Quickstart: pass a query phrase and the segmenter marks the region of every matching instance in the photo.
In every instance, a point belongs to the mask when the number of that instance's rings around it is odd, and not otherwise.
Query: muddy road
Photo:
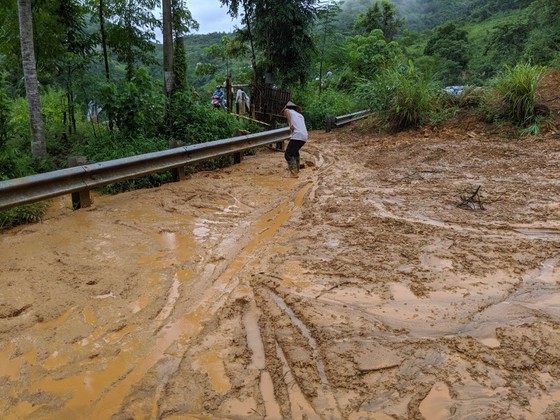
[[[560,411],[560,141],[556,133],[514,141],[463,116],[446,124],[392,136],[374,134],[361,123],[329,133],[313,132],[301,155],[306,165],[298,179],[288,177],[281,153],[265,150],[228,169],[193,174],[187,181],[113,196],[96,196],[93,209],[71,212],[67,198],[55,201],[45,221],[0,234],[0,417],[6,419],[195,418],[262,419],[559,419]],[[480,185],[479,194],[467,201]]]

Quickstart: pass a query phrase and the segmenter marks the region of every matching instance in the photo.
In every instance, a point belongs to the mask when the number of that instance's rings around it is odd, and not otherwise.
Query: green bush
[[[76,131],[71,127],[67,113],[66,94],[65,90],[47,89],[41,94],[41,106],[44,124],[48,155],[47,160],[33,163],[36,172],[43,172],[58,169],[66,166],[67,159],[73,152],[74,145],[84,142],[91,134],[91,125],[83,117],[79,107],[75,106]],[[10,128],[9,135],[6,141],[7,148],[19,151],[21,155],[30,154],[30,138],[29,115],[26,101],[23,97],[11,101],[8,122]]]
[[[14,148],[0,148],[0,181],[18,178],[36,173],[33,160],[30,154],[25,154]],[[6,210],[0,211],[0,232],[22,224],[32,223],[40,221],[46,208],[46,203],[42,202],[20,206]]]
[[[47,206],[46,202],[41,202],[21,206],[14,208],[0,211],[0,232],[20,225],[39,222],[43,216]]]
[[[358,110],[368,108],[365,104],[358,101],[351,95],[334,87],[330,87],[322,91],[319,96],[318,87],[310,87],[304,90],[295,92],[293,101],[302,107],[302,113],[306,120],[306,125],[309,130],[320,129],[324,129],[327,116],[340,116]]]
[[[413,64],[409,62],[409,66],[394,66],[385,70],[372,80],[363,82],[357,89],[357,95],[365,101],[369,102],[369,106],[384,123],[392,130],[400,130],[417,127],[433,119],[438,103],[437,99],[441,92],[441,88],[437,86],[433,80],[417,71]]]
[[[4,149],[0,149],[0,181],[26,176],[35,173],[33,165],[33,161],[31,155],[22,153],[19,150],[11,148],[6,148]]]
[[[505,119],[510,121],[522,128],[526,128],[537,125],[542,117],[535,110],[535,106],[537,98],[537,87],[544,74],[545,68],[541,66],[533,66],[529,64],[519,64],[514,67],[506,66],[504,70],[496,76],[492,84],[492,88],[485,97],[483,107],[487,111],[489,115],[495,119]]]
[[[104,112],[111,121],[115,123],[117,128],[126,136],[139,135],[157,135],[164,121],[166,99],[159,84],[152,79],[146,69],[141,67],[136,72],[131,81],[122,81],[118,86],[114,83],[107,83],[101,89],[102,105]]]
[[[173,140],[180,141],[188,145],[193,144],[197,144],[232,137],[236,131],[248,127],[245,123],[239,121],[233,115],[228,113],[223,110],[217,109],[210,105],[209,101],[205,101],[201,104],[196,101],[189,92],[176,94],[173,99],[171,115]]]

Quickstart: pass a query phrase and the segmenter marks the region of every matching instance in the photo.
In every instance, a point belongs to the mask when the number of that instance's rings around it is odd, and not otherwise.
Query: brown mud
[[[555,419],[560,418],[560,129],[557,119],[539,136],[514,140],[507,130],[488,127],[467,112],[443,124],[395,135],[375,134],[366,121],[328,133],[314,132],[301,154],[306,166],[297,179],[289,177],[281,153],[265,150],[228,169],[193,174],[187,181],[113,196],[95,196],[92,209],[71,212],[67,197],[54,202],[45,221],[0,235],[0,418],[127,418],[460,419]],[[479,200],[460,205],[480,186]],[[559,112],[551,95],[548,105],[553,113]]]

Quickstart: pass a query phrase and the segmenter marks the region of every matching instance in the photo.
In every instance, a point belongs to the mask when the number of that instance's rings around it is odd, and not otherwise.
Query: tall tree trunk
[[[27,100],[29,112],[31,132],[31,149],[33,158],[38,159],[45,159],[47,156],[45,134],[41,110],[37,76],[33,37],[32,18],[31,0],[18,0],[18,9],[21,50]]]
[[[174,85],[173,62],[173,39],[172,16],[171,0],[162,0],[163,28],[163,50],[164,84],[166,94],[169,97],[173,91]]]
[[[247,26],[250,44],[251,50],[251,62],[253,73],[252,83],[257,84],[257,76],[256,57],[253,40],[253,36],[251,30],[250,22],[250,18],[248,15],[247,9],[245,9],[245,22]]]
[[[108,60],[107,43],[105,27],[104,1],[105,0],[99,0],[99,11],[100,29],[102,45],[103,54],[105,69],[105,74],[107,82],[111,81],[110,80],[109,64]]]
[[[108,57],[107,40],[107,36],[105,28],[105,19],[104,4],[104,0],[99,0],[99,14],[100,28],[102,47],[103,55],[105,70],[105,76],[108,83],[110,82],[110,74]],[[110,115],[107,115],[108,121],[109,130],[113,131],[114,124],[112,119]]]
[[[124,15],[125,24],[128,40],[126,47],[125,59],[126,63],[126,81],[131,82],[133,77],[135,60],[134,55],[132,44],[130,40],[134,39],[134,32],[132,20],[132,11],[135,6],[133,1],[129,0],[127,3]]]
[[[68,117],[69,115],[68,124],[68,134],[76,133],[76,126],[75,107],[73,89],[73,73],[70,64],[67,70],[67,97]]]
[[[320,56],[319,77],[319,95],[320,97],[322,93],[323,77],[323,68],[324,56],[324,52],[326,45],[326,29],[323,34],[322,46],[321,49]]]
[[[132,46],[130,43],[127,46],[125,62],[126,60],[126,81],[131,82],[133,77],[134,71],[134,56]],[[127,32],[129,39],[132,39],[132,34],[133,30],[132,28],[132,24],[129,19],[126,24]]]

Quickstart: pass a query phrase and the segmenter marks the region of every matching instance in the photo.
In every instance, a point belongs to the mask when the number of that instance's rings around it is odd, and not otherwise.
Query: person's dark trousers
[[[300,155],[299,151],[305,143],[304,141],[291,139],[288,144],[285,151],[285,158],[288,163],[289,169],[299,169],[299,165]]]

